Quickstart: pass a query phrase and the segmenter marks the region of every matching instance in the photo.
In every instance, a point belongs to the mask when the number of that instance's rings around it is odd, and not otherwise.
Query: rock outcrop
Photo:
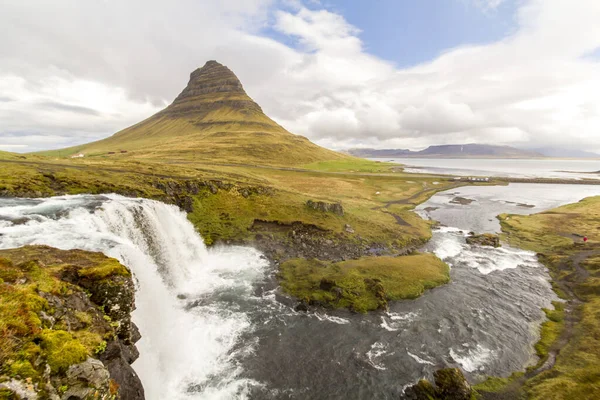
[[[329,212],[340,216],[344,216],[344,211],[342,205],[339,203],[330,203],[319,201],[308,200],[306,203],[307,207],[318,211],[325,212]]]
[[[426,380],[421,380],[415,385],[406,389],[405,396],[411,400],[470,400],[473,394],[473,390],[462,373],[459,368],[448,368],[439,370],[434,373],[434,378],[435,386]]]
[[[174,117],[185,115],[191,115],[196,118],[205,116],[210,112],[226,107],[248,113],[262,113],[262,109],[246,93],[239,79],[229,68],[211,59],[202,67],[197,69],[191,73],[189,83],[173,102],[173,103],[158,114]]]
[[[70,400],[104,399],[144,400],[144,391],[140,381],[130,365],[139,355],[134,343],[141,337],[131,319],[131,313],[134,308],[134,286],[130,272],[116,260],[97,253],[75,250],[64,251],[45,246],[28,246],[17,249],[0,250],[0,398]]]
[[[472,234],[466,238],[466,242],[472,245],[487,246],[496,248],[501,247],[500,240],[498,235],[487,233],[482,234]]]

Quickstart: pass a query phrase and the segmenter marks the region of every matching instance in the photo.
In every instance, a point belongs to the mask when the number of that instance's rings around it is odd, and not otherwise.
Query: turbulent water
[[[132,365],[142,380],[148,399],[229,399],[243,396],[254,383],[242,377],[239,359],[255,347],[252,341],[240,342],[241,335],[250,333],[254,327],[248,312],[264,306],[264,300],[253,296],[254,284],[264,279],[268,263],[253,249],[235,247],[207,250],[185,215],[175,207],[148,200],[135,200],[111,196],[71,196],[40,200],[0,200],[0,248],[10,248],[30,244],[44,244],[63,249],[78,248],[102,252],[118,259],[131,268],[137,281],[136,310],[133,317],[143,336],[138,345],[141,357]]]
[[[546,272],[532,253],[506,247],[497,249],[466,246],[464,238],[466,230],[497,231],[496,213],[508,211],[535,212],[593,194],[594,188],[579,187],[560,193],[533,184],[500,188],[467,188],[437,195],[418,209],[424,217],[432,217],[447,225],[434,233],[432,241],[422,250],[433,251],[451,265],[451,283],[427,292],[421,299],[391,303],[389,312],[358,315],[343,311],[334,312],[296,313],[293,304],[280,296],[270,266],[258,251],[235,246],[208,250],[183,213],[174,207],[149,200],[130,199],[114,195],[100,196],[69,196],[40,200],[0,199],[0,249],[30,244],[45,244],[65,249],[76,248],[98,251],[117,258],[133,270],[137,283],[137,308],[133,317],[144,338],[137,344],[142,356],[134,364],[150,399],[217,399],[250,398],[263,399],[400,398],[404,387],[444,366],[461,366],[472,381],[486,374],[506,375],[534,361],[532,350],[543,315],[541,308],[550,306],[554,298]],[[477,200],[467,207],[449,203],[457,194]],[[538,198],[555,199],[533,204]]]

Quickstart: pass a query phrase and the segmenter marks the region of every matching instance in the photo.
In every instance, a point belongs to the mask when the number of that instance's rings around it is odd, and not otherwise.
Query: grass
[[[58,160],[30,155],[26,161],[3,161],[0,170],[0,195],[31,197],[86,193],[116,193],[176,203],[184,197],[189,197],[194,207],[188,217],[209,244],[221,241],[251,241],[256,233],[250,230],[255,220],[289,223],[296,222],[312,225],[332,233],[341,233],[347,223],[356,231],[350,236],[352,240],[361,240],[388,246],[402,247],[414,242],[427,240],[430,236],[429,224],[411,212],[415,205],[427,199],[436,192],[458,186],[456,182],[442,180],[436,177],[418,176],[401,173],[362,174],[318,171],[296,171],[248,166],[229,166],[183,162],[158,163],[149,160],[100,158]],[[345,213],[343,217],[311,210],[305,206],[307,200],[342,203]],[[188,182],[202,182],[219,181],[228,187],[213,194],[205,186],[196,194],[184,188]],[[159,184],[165,186],[174,184],[185,189],[173,192],[158,188]],[[250,191],[250,196],[244,196],[244,191]]]
[[[332,172],[351,172],[374,173],[392,172],[393,169],[399,167],[399,165],[388,163],[383,163],[379,161],[374,161],[357,158],[343,158],[345,159],[320,161],[304,165],[302,167],[307,169],[319,171]]]
[[[111,335],[112,327],[99,316],[102,312],[96,307],[81,309],[69,309],[69,298],[77,293],[86,297],[82,288],[62,280],[63,272],[74,267],[81,278],[97,282],[115,275],[129,275],[129,271],[116,261],[101,254],[77,250],[63,251],[44,246],[27,246],[18,249],[0,250],[0,350],[0,376],[28,378],[37,383],[42,377],[46,363],[54,374],[64,374],[69,366],[83,361],[89,356],[93,356],[106,337]],[[69,328],[70,324],[62,322],[68,317],[83,322],[83,328]],[[52,305],[45,299],[49,296],[62,301],[53,300]],[[47,316],[55,318],[55,323],[50,323]]]
[[[293,259],[282,264],[280,270],[281,285],[284,291],[297,298],[313,303],[317,302],[336,308],[349,308],[358,312],[386,308],[388,300],[413,299],[422,295],[424,291],[449,282],[449,267],[433,254],[416,254],[402,257],[370,257],[335,263],[331,263],[317,260]]]
[[[562,297],[567,299],[569,303],[555,303],[555,310],[545,310],[548,319],[542,326],[540,339],[535,348],[543,363],[550,351],[559,350],[553,367],[522,382],[522,390],[529,399],[591,399],[600,398],[600,197],[592,197],[573,204],[530,216],[504,215],[499,216],[506,240],[512,245],[537,252],[540,260],[549,268],[554,284]],[[575,234],[588,236],[591,240],[585,244]],[[565,323],[568,316],[575,321],[571,324]],[[572,308],[567,315],[567,306]]]

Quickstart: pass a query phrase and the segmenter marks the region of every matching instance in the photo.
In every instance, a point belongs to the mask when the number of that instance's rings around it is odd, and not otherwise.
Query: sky
[[[26,152],[65,147],[101,139],[142,120],[168,105],[187,84],[189,73],[212,58],[226,65],[237,74],[247,91],[270,117],[291,131],[332,149],[364,147],[421,149],[434,144],[486,143],[532,148],[551,146],[600,152],[600,0],[582,0],[176,0],[169,2],[154,0],[52,0],[3,0],[0,4],[0,150]]]

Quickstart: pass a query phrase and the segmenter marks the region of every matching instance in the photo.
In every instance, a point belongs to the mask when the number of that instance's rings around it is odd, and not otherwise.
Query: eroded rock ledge
[[[116,399],[135,400],[144,399],[144,390],[138,377],[130,365],[139,355],[134,343],[141,338],[130,318],[134,307],[134,286],[130,271],[116,260],[97,253],[75,250],[66,251],[44,246],[27,246],[18,249],[0,250],[0,399],[44,399],[59,400]]]

